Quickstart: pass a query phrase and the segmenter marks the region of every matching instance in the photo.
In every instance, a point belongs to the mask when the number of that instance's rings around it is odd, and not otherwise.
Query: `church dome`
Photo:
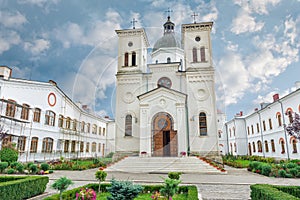
[[[158,40],[157,41],[154,46],[152,52],[154,52],[159,49],[161,48],[165,48],[176,47],[181,48],[181,44],[179,39],[176,36],[174,30],[175,25],[174,23],[170,21],[170,16],[168,16],[168,20],[167,21],[164,25],[164,33],[163,37],[162,37]]]

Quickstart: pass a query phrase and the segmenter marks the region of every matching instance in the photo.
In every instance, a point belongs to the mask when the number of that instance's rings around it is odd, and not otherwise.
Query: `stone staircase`
[[[110,172],[115,172],[138,173],[154,173],[152,174],[161,173],[167,173],[173,171],[185,173],[194,173],[217,174],[224,174],[224,172],[221,172],[215,168],[211,166],[205,162],[195,157],[128,157],[112,165],[105,169],[105,171]]]

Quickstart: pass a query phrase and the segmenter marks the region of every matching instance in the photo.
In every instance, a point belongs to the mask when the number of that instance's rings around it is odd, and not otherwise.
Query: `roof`
[[[179,39],[176,38],[175,33],[166,33],[168,34],[164,34],[163,37],[162,37],[158,40],[157,41],[154,46],[152,52],[154,52],[159,49],[162,48],[170,48],[174,47],[181,48],[181,44],[179,40]]]

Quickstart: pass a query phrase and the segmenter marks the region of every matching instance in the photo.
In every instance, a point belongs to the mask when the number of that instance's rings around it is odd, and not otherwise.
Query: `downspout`
[[[226,134],[227,148],[227,154],[229,154],[229,144],[228,131],[228,126],[226,122],[225,125]]]
[[[234,129],[233,133],[234,139],[234,145],[235,143],[234,147],[235,147],[234,151],[238,156],[237,147],[236,134],[236,119],[234,119]]]
[[[280,103],[281,107],[281,110],[283,122],[284,128],[283,126],[286,143],[287,153],[287,159],[290,160],[289,150],[288,145],[287,135],[285,127],[286,126],[284,114],[282,102],[280,100],[276,100]]]
[[[186,95],[185,105],[186,113],[185,111],[186,115],[186,129],[187,143],[187,154],[189,157],[190,153],[190,148],[189,133],[189,123],[188,116],[189,118],[188,110],[187,101],[187,97]]]
[[[247,151],[247,155],[249,155],[250,156],[248,142],[248,136],[247,129],[246,120],[247,119],[243,118],[245,131],[246,135],[246,143]]]
[[[259,116],[260,130],[261,138],[262,142],[261,140],[261,145],[262,149],[263,157],[265,157],[264,142],[263,137],[263,131],[261,123],[261,116],[259,111],[257,112]]]

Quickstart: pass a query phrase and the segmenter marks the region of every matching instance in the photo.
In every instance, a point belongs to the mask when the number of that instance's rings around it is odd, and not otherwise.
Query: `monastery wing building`
[[[41,161],[57,159],[63,157],[68,159],[75,158],[100,157],[114,151],[114,121],[109,119],[102,118],[88,111],[87,107],[73,102],[56,84],[55,81],[43,82],[12,78],[12,70],[8,67],[4,66],[0,66],[0,124],[4,131],[7,131],[8,135],[0,142],[1,147],[10,143],[15,143],[19,153],[19,157],[18,161]]]
[[[185,24],[181,25],[181,42],[175,34],[175,24],[171,21],[169,16],[167,20],[163,25],[164,29],[163,36],[157,40],[152,49],[152,63],[147,63],[147,52],[149,45],[146,33],[143,28],[136,29],[116,30],[118,37],[118,68],[116,76],[116,113],[115,117],[116,129],[116,153],[120,155],[141,155],[163,157],[175,157],[189,153],[211,157],[219,157],[217,130],[214,69],[212,61],[212,48],[210,35],[213,24],[212,22]]]

